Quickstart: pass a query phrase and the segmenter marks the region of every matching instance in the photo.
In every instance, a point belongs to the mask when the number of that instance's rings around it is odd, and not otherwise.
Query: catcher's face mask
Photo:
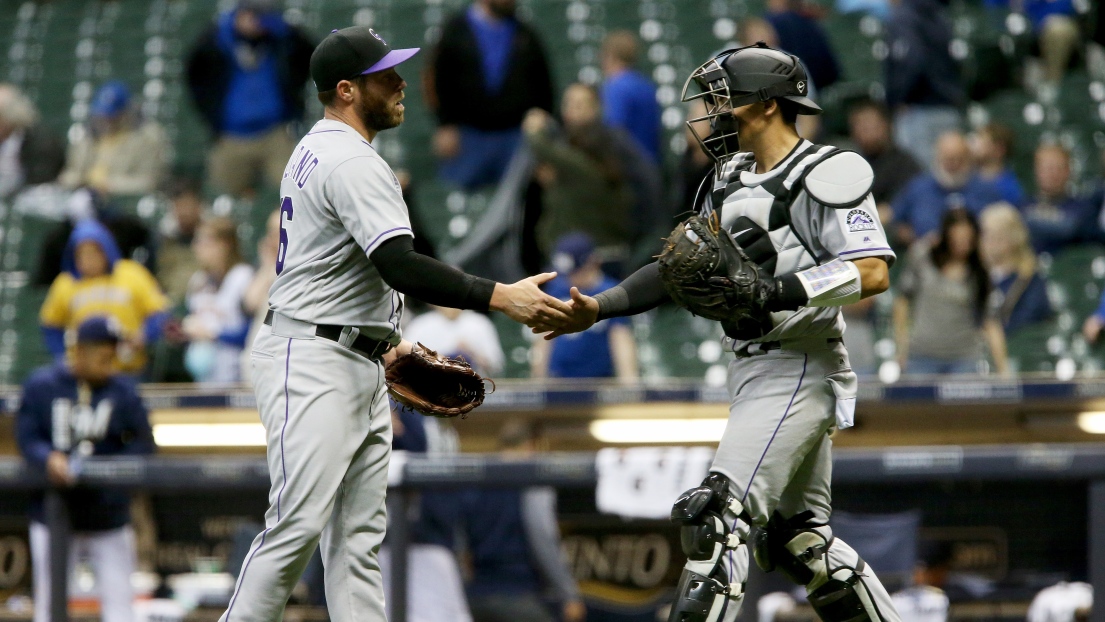
[[[705,115],[688,120],[687,124],[700,145],[714,160],[718,168],[739,151],[739,122],[732,114],[734,109],[755,103],[777,98],[785,98],[797,104],[802,114],[818,114],[822,110],[806,96],[808,87],[804,70],[796,57],[771,49],[760,41],[755,44],[721,52],[696,69],[685,82],[681,101],[688,102],[700,99],[707,105]],[[756,47],[776,55],[775,59],[768,56],[767,62],[775,65],[749,67],[747,72],[732,77],[726,65],[734,54]],[[705,135],[696,125],[705,125],[707,121],[711,132]],[[692,83],[698,86],[699,94],[689,94]],[[762,54],[748,59],[763,58]]]
[[[695,70],[686,81],[681,96],[683,102],[689,102],[700,99],[705,103],[706,110],[704,115],[689,119],[686,123],[692,134],[705,152],[711,156],[719,169],[725,162],[739,151],[738,121],[732,114],[733,108],[728,76],[721,64],[734,50],[728,50],[712,58]],[[705,122],[709,124],[709,133],[704,136],[698,126]],[[696,94],[689,94],[692,83],[698,86],[700,92]]]

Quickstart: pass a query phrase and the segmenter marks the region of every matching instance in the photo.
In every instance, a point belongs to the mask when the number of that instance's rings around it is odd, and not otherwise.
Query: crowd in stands
[[[214,214],[208,199],[223,193],[248,200],[278,183],[312,93],[306,86],[313,35],[284,20],[277,0],[241,0],[196,39],[183,72],[192,103],[212,135],[205,176],[174,164],[162,127],[142,115],[140,97],[120,80],[100,83],[88,104],[87,120],[62,140],[44,127],[33,103],[12,85],[0,85],[0,197],[20,213],[51,222],[34,282],[49,290],[40,315],[45,344],[56,358],[66,352],[65,332],[94,314],[110,313],[124,329],[122,367],[144,379],[228,384],[249,379],[242,354],[264,310],[279,236],[279,216],[274,214],[255,248],[240,248],[239,222]],[[853,98],[845,103],[847,136],[832,136],[817,120],[800,128],[805,137],[855,149],[875,170],[873,195],[897,255],[891,333],[897,366],[907,374],[1007,372],[1005,337],[1055,316],[1038,254],[1053,257],[1074,245],[1104,243],[1105,177],[1095,185],[1075,176],[1070,151],[1054,139],[1024,146],[1000,117],[969,129],[962,110],[970,95],[949,49],[953,34],[942,0],[893,1],[883,13],[886,50],[883,99]],[[414,180],[437,174],[443,182],[469,191],[507,183],[508,170],[520,178],[521,268],[531,273],[553,267],[562,275],[547,288],[565,298],[570,285],[597,294],[655,253],[656,239],[702,200],[703,183],[714,165],[687,131],[686,150],[675,158],[665,138],[656,84],[641,68],[642,44],[631,30],[609,31],[598,50],[599,82],[555,85],[542,27],[518,17],[514,0],[476,0],[447,20],[427,56],[421,81],[423,99],[438,123],[428,150],[437,157],[437,171],[418,171]],[[532,344],[529,365],[534,378],[584,376],[633,379],[639,376],[633,327],[627,320],[611,320],[581,335]],[[1042,102],[1053,96],[1072,62],[1090,65],[1100,50],[1081,35],[1082,17],[1072,2],[1016,2],[1037,39],[1021,85]],[[797,0],[770,0],[762,16],[749,17],[738,30],[742,44],[766,40],[801,57],[816,93],[848,79],[813,6]],[[450,355],[463,355],[489,374],[499,374],[508,362],[487,316],[432,308],[409,322],[409,335]],[[878,305],[867,300],[845,309],[856,369],[875,374]],[[151,194],[161,196],[168,208],[153,230],[116,202]],[[1084,319],[1083,338],[1093,345],[1105,324],[1105,300],[1100,309]],[[1019,178],[1011,163],[1016,150],[1034,149],[1032,178]],[[1000,23],[1011,9],[1003,1],[986,0],[986,11]],[[405,195],[410,198],[412,175],[398,171]],[[686,118],[700,117],[694,103]]]

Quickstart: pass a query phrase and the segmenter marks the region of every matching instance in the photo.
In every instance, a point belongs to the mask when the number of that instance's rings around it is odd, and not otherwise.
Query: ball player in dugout
[[[870,195],[872,171],[858,154],[802,140],[794,125],[799,114],[819,114],[822,110],[808,96],[807,76],[796,57],[760,44],[718,53],[689,77],[682,99],[706,101],[706,133],[694,135],[715,160],[716,169],[703,180],[694,207],[701,217],[720,223],[719,236],[731,235],[755,265],[733,279],[680,281],[678,257],[663,258],[674,266],[671,273],[663,273],[658,262],[647,265],[612,288],[592,297],[571,288],[574,321],[568,328],[549,332],[545,338],[586,329],[600,319],[641,313],[671,299],[674,290],[690,309],[695,303],[685,294],[706,287],[725,291],[726,299],[739,301],[721,321],[726,335],[722,343],[735,355],[729,364],[730,418],[707,479],[675,500],[671,519],[681,525],[683,550],[688,556],[668,622],[733,622],[742,606],[751,553],[762,570],[780,569],[790,580],[805,587],[812,607],[825,622],[901,622],[891,599],[874,572],[847,543],[833,536],[830,525],[831,430],[851,426],[857,386],[843,342],[844,326],[839,307],[888,290],[888,263],[894,260]],[[753,539],[751,526],[761,527]]]
[[[414,251],[412,226],[397,177],[371,145],[378,132],[396,127],[404,121],[404,81],[395,68],[419,50],[391,48],[372,28],[357,26],[334,31],[314,49],[310,68],[325,114],[299,142],[283,175],[275,279],[268,292],[267,311],[251,348],[252,377],[260,418],[265,427],[271,488],[264,530],[255,537],[222,620],[226,622],[270,622],[282,619],[287,600],[312,555],[321,545],[326,599],[332,620],[386,620],[378,552],[386,530],[385,496],[392,435],[390,410],[384,383],[384,366],[413,348],[402,336],[403,293],[438,306],[498,312],[528,326],[562,327],[570,315],[569,304],[541,292],[540,285],[556,276],[548,272],[509,285],[475,277]]]

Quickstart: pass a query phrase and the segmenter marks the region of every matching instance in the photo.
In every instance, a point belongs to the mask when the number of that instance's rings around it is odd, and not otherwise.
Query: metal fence
[[[1063,445],[898,447],[878,450],[838,450],[834,458],[834,482],[852,484],[875,483],[884,484],[941,481],[1086,481],[1089,579],[1097,594],[1105,594],[1105,444]],[[414,494],[421,489],[464,486],[521,487],[541,485],[569,488],[592,488],[597,482],[594,453],[554,453],[527,460],[504,459],[493,455],[460,455],[448,457],[407,456],[393,466],[389,495],[392,517],[407,518]],[[269,486],[267,467],[263,457],[134,457],[92,458],[84,462],[78,481],[84,486],[121,488],[162,493],[208,490],[266,490]],[[28,468],[17,459],[0,459],[0,490],[46,490],[46,516],[51,536],[51,609],[53,622],[67,621],[67,585],[68,515],[63,496],[47,485],[42,473]],[[393,552],[391,594],[393,622],[406,622],[407,560],[411,532],[406,520],[393,520],[389,527],[389,542]],[[1091,620],[1105,622],[1105,607],[1096,607]]]

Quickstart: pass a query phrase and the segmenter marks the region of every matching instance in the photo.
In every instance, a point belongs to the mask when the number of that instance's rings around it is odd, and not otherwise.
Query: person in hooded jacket
[[[296,142],[288,126],[303,119],[304,109],[303,91],[309,77],[309,66],[314,44],[301,29],[285,21],[275,0],[240,0],[232,10],[219,15],[215,23],[196,43],[187,60],[186,77],[193,103],[216,137],[208,161],[210,182],[220,191],[239,196],[251,196],[261,183],[277,186]]]
[[[79,222],[74,228],[63,256],[62,271],[52,283],[40,312],[40,322],[47,348],[55,358],[63,358],[66,350],[65,333],[91,316],[108,316],[116,319],[123,333],[118,355],[120,372],[140,374],[146,365],[145,347],[158,339],[168,315],[168,301],[153,275],[142,265],[132,260],[122,258],[119,248],[108,229],[99,222],[91,219]]]

